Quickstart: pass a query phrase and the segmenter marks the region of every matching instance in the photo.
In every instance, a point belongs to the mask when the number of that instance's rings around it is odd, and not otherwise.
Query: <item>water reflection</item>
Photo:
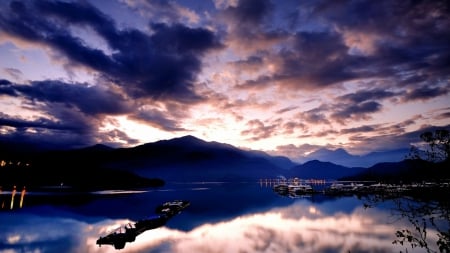
[[[15,212],[0,212],[0,252],[349,252],[424,252],[423,248],[391,243],[397,239],[395,232],[405,229],[415,230],[408,218],[402,218],[396,210],[398,200],[386,199],[369,202],[368,199],[359,199],[353,196],[341,197],[316,196],[302,199],[281,198],[269,188],[262,187],[258,184],[233,184],[195,185],[171,185],[163,189],[145,191],[141,193],[117,194],[96,194],[94,198],[79,205],[66,207],[51,205],[26,207]],[[133,243],[118,251],[111,247],[99,247],[96,243],[98,237],[121,225],[135,222],[139,218],[151,211],[165,199],[176,198],[191,200],[191,207],[172,219],[168,226],[146,231],[139,235]],[[439,231],[437,227],[427,226],[427,243],[439,241]],[[435,217],[433,222],[441,224],[441,218]]]
[[[391,210],[393,216],[409,221],[409,227],[405,227],[396,231],[395,234],[397,238],[392,242],[395,244],[405,245],[414,248],[420,248],[429,252],[450,252],[450,203],[447,195],[439,195],[435,196],[427,196],[425,199],[421,198],[394,198],[389,200],[394,204]],[[379,196],[374,195],[365,197],[370,206],[383,204],[386,200]],[[430,230],[432,233],[430,237]]]
[[[24,186],[20,194],[20,198],[18,206],[17,206],[16,201],[17,188],[14,184],[12,191],[11,192],[5,191],[5,193],[0,185],[0,210],[4,210],[7,209],[12,210],[16,207],[22,208],[24,203],[24,199],[26,191],[26,187]],[[7,204],[8,202],[8,198],[10,199],[9,201],[9,205]]]
[[[403,248],[397,245],[392,245],[392,231],[405,224],[388,224],[385,219],[388,214],[380,210],[357,208],[349,214],[339,212],[333,216],[328,215],[321,205],[313,205],[307,202],[299,201],[287,207],[275,208],[269,211],[250,214],[236,217],[232,219],[215,223],[206,223],[189,231],[183,231],[166,227],[148,231],[140,235],[133,244],[129,245],[120,252],[349,252],[398,252]],[[99,247],[95,244],[99,234],[104,232],[117,225],[130,222],[129,220],[105,220],[100,222],[88,223],[73,219],[60,217],[54,218],[23,214],[7,217],[13,220],[6,220],[2,216],[1,224],[11,224],[3,229],[0,238],[5,251],[13,252],[30,251],[38,250],[42,252],[56,252],[61,249],[69,249],[73,252],[116,252],[112,247]],[[182,213],[179,218],[184,218]]]
[[[189,201],[176,200],[176,201],[167,202],[158,207],[156,211],[155,209],[156,214],[142,219],[133,224],[134,223],[129,223],[124,226],[121,226],[117,228],[112,232],[105,236],[101,236],[96,242],[99,246],[104,245],[113,245],[115,249],[124,249],[126,242],[134,242],[137,236],[146,231],[153,229],[158,228],[164,225],[174,216],[178,214],[183,210],[190,205]]]

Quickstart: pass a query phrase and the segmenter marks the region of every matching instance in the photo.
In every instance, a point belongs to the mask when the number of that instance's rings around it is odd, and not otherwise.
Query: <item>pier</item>
[[[390,184],[372,181],[344,181],[317,179],[281,178],[270,178],[268,179],[260,179],[259,183],[261,187],[270,187],[278,194],[283,196],[296,197],[308,196],[314,194],[322,194],[336,196],[359,195],[368,195],[373,194],[387,196],[418,195],[429,194],[445,194],[450,193],[450,181],[442,182],[418,182],[408,183]]]

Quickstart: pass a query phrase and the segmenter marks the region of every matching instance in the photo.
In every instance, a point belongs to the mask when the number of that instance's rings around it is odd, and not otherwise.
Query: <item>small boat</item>
[[[289,192],[298,195],[305,194],[309,194],[314,192],[313,188],[308,184],[298,183],[300,184],[296,184],[288,185],[288,188]]]
[[[287,195],[289,191],[288,185],[286,184],[277,184],[279,185],[275,185],[273,188],[274,191],[281,195]]]

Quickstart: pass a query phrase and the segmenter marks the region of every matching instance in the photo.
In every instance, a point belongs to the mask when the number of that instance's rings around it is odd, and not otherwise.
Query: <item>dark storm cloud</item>
[[[30,101],[37,101],[46,103],[57,106],[57,104],[71,108],[75,108],[85,114],[94,116],[100,114],[123,114],[131,111],[130,107],[123,96],[113,92],[112,90],[102,88],[98,86],[88,86],[87,84],[73,83],[67,83],[55,80],[48,80],[44,81],[34,81],[27,85],[23,84],[19,85],[13,85],[12,88],[15,94],[20,96]]]
[[[296,117],[297,117],[306,122],[312,124],[330,124],[330,122],[325,114],[327,110],[329,110],[328,106],[323,105],[322,106],[303,112],[297,114]]]
[[[218,16],[225,26],[227,37],[229,47],[236,48],[240,50],[251,51],[265,50],[272,45],[287,38],[287,33],[282,29],[276,29],[273,25],[273,13],[275,6],[270,0],[242,0],[237,2],[236,6],[230,6],[221,12],[220,12]]]
[[[261,57],[256,55],[252,55],[252,56],[247,57],[247,59],[240,60],[230,63],[230,65],[234,66],[238,72],[243,71],[250,71],[248,72],[256,71],[260,69],[264,66],[264,59]]]
[[[333,32],[298,32],[293,38],[295,42],[293,48],[281,50],[280,55],[282,59],[281,70],[273,77],[278,80],[286,81],[285,85],[296,89],[301,88],[311,89],[329,86],[341,82],[354,79],[361,74],[356,74],[357,69],[360,73],[362,68],[364,58],[359,56],[352,56],[347,54],[348,48],[344,43],[340,34]]]
[[[31,121],[20,118],[13,118],[6,115],[2,113],[0,113],[0,126],[4,126],[13,127],[17,129],[21,129],[23,130],[31,128],[45,129],[58,130],[63,130],[76,131],[78,130],[76,126],[70,125],[65,125],[58,122],[52,121],[48,119],[44,118],[39,118],[35,120]]]
[[[364,32],[371,32],[384,35],[388,37],[387,39],[404,40],[411,42],[420,42],[432,40],[436,40],[442,42],[449,38],[445,32],[448,28],[450,7],[446,1],[375,1],[365,0],[361,1],[346,0],[342,1],[323,1],[317,3],[310,15],[320,17],[343,29],[356,30]]]
[[[4,114],[0,114],[0,127],[14,128],[14,131],[8,131],[0,135],[0,143],[3,145],[12,145],[17,147],[17,145],[25,145],[24,148],[35,149],[33,148],[44,149],[65,149],[77,147],[83,147],[95,144],[95,134],[92,119],[88,120],[73,112],[64,112],[60,108],[60,112],[54,116],[57,120],[51,120],[46,118],[26,119],[19,117],[12,117]],[[63,115],[66,117],[61,117]]]
[[[225,11],[225,13],[235,20],[234,21],[243,26],[259,26],[264,20],[269,13],[271,13],[273,5],[269,0],[240,0],[236,7],[232,6],[228,7]]]
[[[292,134],[301,132],[305,132],[308,128],[304,123],[294,121],[291,121],[287,122],[282,125],[283,131],[283,133],[288,134]]]
[[[376,126],[367,125],[363,126],[352,128],[343,129],[339,132],[342,134],[347,134],[362,133],[366,133],[375,131],[377,128],[377,126]]]
[[[0,79],[0,95],[5,95],[14,96],[12,97],[18,96],[18,94],[14,88],[14,84],[9,81],[4,79]]]
[[[390,98],[395,96],[399,94],[396,93],[379,89],[375,89],[371,90],[360,90],[354,93],[350,93],[336,98],[340,101],[347,101],[357,103],[359,103],[370,100],[381,100],[386,98]]]
[[[30,41],[44,43],[61,52],[73,62],[89,67],[98,71],[125,88],[132,97],[151,97],[157,99],[170,99],[187,102],[195,102],[202,98],[195,93],[193,86],[202,67],[201,58],[208,50],[221,47],[220,43],[211,31],[201,28],[190,28],[177,23],[170,26],[163,24],[151,24],[152,34],[150,35],[134,29],[117,30],[113,20],[85,2],[70,2],[34,1],[32,6],[27,6],[21,2],[12,2],[7,10],[0,13],[0,27],[7,33]],[[105,40],[113,53],[109,55],[99,49],[89,47],[83,40],[70,33],[67,27],[74,25],[90,27]]]
[[[5,115],[0,115],[0,126],[14,127],[17,131],[9,136],[5,134],[4,138],[15,136],[18,140],[38,142],[38,136],[49,140],[44,142],[51,146],[52,142],[55,146],[63,145],[63,140],[68,141],[67,146],[83,146],[90,145],[100,140],[106,144],[114,146],[114,140],[120,139],[126,141],[130,144],[137,143],[137,140],[130,138],[124,133],[116,130],[99,134],[97,132],[103,118],[107,115],[126,115],[130,118],[149,124],[157,128],[169,131],[180,131],[185,129],[178,126],[178,121],[171,119],[171,116],[181,118],[180,110],[168,104],[167,111],[149,110],[144,111],[136,109],[139,105],[129,101],[123,95],[113,92],[113,89],[107,89],[100,86],[89,86],[83,83],[67,83],[56,80],[34,81],[29,84],[16,84],[6,80],[0,80],[0,94],[23,98],[22,108],[31,107],[53,117],[54,119],[39,118],[30,120],[15,118]],[[60,143],[55,138],[59,133],[67,138],[62,138]],[[27,129],[36,129],[35,135],[25,131]]]
[[[10,81],[4,79],[0,79],[0,87],[3,86],[8,86],[12,84]]]
[[[369,90],[359,90],[353,93],[349,93],[335,98],[336,103],[331,106],[331,113],[330,117],[338,122],[338,123],[343,124],[349,123],[351,121],[356,121],[369,119],[371,114],[381,111],[382,107],[382,100],[392,98],[403,95],[403,92],[393,92],[385,90],[379,89],[373,89]],[[350,133],[345,131],[347,130],[343,129],[344,133]]]
[[[413,76],[428,74],[427,81],[437,75],[448,76],[450,56],[449,58],[450,33],[447,31],[450,26],[450,7],[446,1],[350,1],[329,1],[318,3],[311,14],[311,17],[318,16],[327,22],[345,32],[359,32],[363,34],[370,34],[376,36],[374,55],[369,56],[366,63],[369,67],[374,66],[378,67],[375,74],[382,76],[392,76],[399,80],[401,75],[405,72],[417,70],[421,72],[414,73]]]
[[[32,146],[44,148],[63,148],[82,147],[94,144],[103,139],[102,134],[97,133],[103,117],[108,114],[123,114],[131,111],[131,105],[126,102],[122,96],[107,89],[80,83],[67,83],[55,80],[33,81],[28,84],[17,84],[4,80],[0,86],[0,94],[22,99],[21,108],[38,111],[45,115],[51,115],[51,119],[44,116],[26,119],[16,116],[11,116],[4,114],[0,114],[0,127],[9,127],[15,131],[7,131],[1,135],[1,141],[5,143],[11,142],[26,143]]]
[[[291,89],[321,89],[348,81],[376,78],[391,81],[398,88],[432,85],[448,86],[448,80],[450,68],[450,34],[447,29],[450,25],[449,5],[444,1],[350,1],[322,1],[299,3],[297,14],[287,11],[293,15],[302,18],[302,22],[297,23],[295,27],[288,25],[281,30],[281,20],[270,19],[280,27],[277,31],[279,42],[268,59],[278,66],[276,73],[247,81],[241,88],[268,87],[256,84],[275,83]],[[252,18],[251,27],[244,28],[248,31],[240,34],[241,38],[252,38],[254,44],[258,45],[269,32],[275,32],[267,21],[274,10],[267,10]],[[291,23],[288,19],[283,21]],[[265,83],[259,81],[265,79]]]
[[[331,114],[331,117],[339,123],[344,124],[348,123],[351,121],[365,120],[370,118],[370,114],[380,111],[382,106],[381,104],[375,101],[368,101],[356,104],[343,105],[338,108],[335,108],[335,112]]]
[[[187,130],[179,126],[179,122],[177,120],[169,119],[167,115],[171,113],[157,110],[146,110],[144,111],[140,111],[137,113],[131,116],[131,119],[134,119],[140,121],[144,121],[144,122],[153,126],[160,129],[171,132],[176,131],[183,131]]]
[[[444,112],[436,116],[437,119],[450,119],[450,111],[446,112]]]
[[[433,132],[438,129],[450,129],[450,124],[449,125],[439,127],[435,126],[423,126],[419,129],[415,131],[409,132],[401,132],[401,133],[394,131],[390,133],[386,133],[382,135],[374,136],[366,136],[356,135],[349,138],[350,141],[353,142],[353,146],[358,149],[364,150],[368,147],[373,150],[382,150],[388,147],[393,150],[394,149],[401,149],[409,146],[414,143],[421,142],[420,135],[423,133],[428,131]]]
[[[426,100],[434,98],[440,96],[445,95],[450,92],[448,87],[419,87],[411,91],[406,93],[405,98],[406,101],[421,100]]]

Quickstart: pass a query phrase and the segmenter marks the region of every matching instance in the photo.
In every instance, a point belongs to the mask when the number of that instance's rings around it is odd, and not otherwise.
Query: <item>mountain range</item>
[[[318,160],[326,162],[331,162],[340,165],[348,167],[370,167],[378,163],[385,162],[399,162],[405,159],[408,154],[410,150],[408,149],[400,149],[385,151],[373,152],[363,155],[355,155],[349,154],[346,150],[341,148],[334,150],[323,148],[315,151],[305,156],[301,156],[296,160],[302,163],[313,160]]]
[[[227,144],[215,142],[207,142],[192,136],[183,137],[149,143],[129,148],[113,148],[102,145],[97,145],[81,149],[60,151],[29,152],[21,154],[13,153],[0,153],[0,160],[19,159],[24,162],[31,164],[31,169],[24,170],[19,168],[12,170],[0,169],[0,185],[23,178],[22,174],[35,175],[28,177],[28,180],[38,179],[45,181],[45,184],[60,184],[60,182],[68,182],[73,185],[88,185],[93,186],[97,184],[106,187],[124,186],[129,183],[136,182],[132,186],[145,185],[161,185],[161,181],[154,180],[173,181],[237,181],[257,180],[261,178],[273,178],[278,176],[323,179],[333,179],[348,178],[356,176],[373,175],[378,171],[383,175],[394,175],[400,173],[408,173],[408,165],[403,162],[379,163],[370,167],[356,166],[346,166],[326,161],[314,160],[301,164],[293,162],[289,158],[278,156],[271,156],[265,152],[243,150]],[[316,152],[316,156],[322,155],[324,160],[335,158],[342,162],[352,160],[355,165],[358,160],[343,150],[333,151],[327,159],[325,155],[327,151]],[[20,170],[20,175],[13,173]],[[149,178],[155,181],[144,181]],[[374,153],[371,157],[377,157]]]

